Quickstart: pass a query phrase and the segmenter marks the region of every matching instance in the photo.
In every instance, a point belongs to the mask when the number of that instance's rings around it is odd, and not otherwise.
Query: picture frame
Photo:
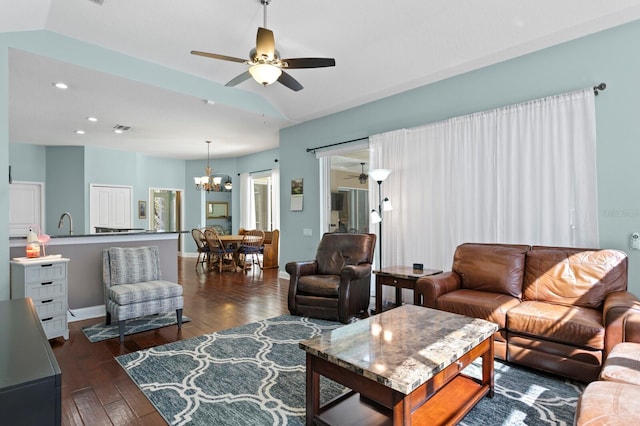
[[[291,195],[299,195],[303,194],[303,178],[297,178],[291,180]]]
[[[138,218],[141,219],[146,219],[147,217],[147,203],[148,202],[140,200],[142,201],[138,201]]]
[[[224,218],[228,218],[228,202],[224,202],[208,201],[206,204],[206,215],[207,219]]]

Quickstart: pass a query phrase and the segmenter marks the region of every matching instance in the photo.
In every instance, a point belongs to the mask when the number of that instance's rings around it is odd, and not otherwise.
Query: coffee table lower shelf
[[[490,392],[490,387],[471,377],[459,374],[422,405],[411,414],[411,424],[423,425],[452,425],[458,423],[477,403],[481,399]],[[357,426],[365,424],[369,426],[393,426],[393,411],[370,400],[353,391],[352,391],[320,408],[320,413],[314,419],[314,424],[325,425],[332,425]]]

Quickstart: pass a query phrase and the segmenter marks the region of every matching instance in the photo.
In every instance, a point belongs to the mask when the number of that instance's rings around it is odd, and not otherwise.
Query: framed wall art
[[[224,202],[208,201],[206,204],[206,216],[208,219],[217,218],[224,218],[228,217],[228,202]]]

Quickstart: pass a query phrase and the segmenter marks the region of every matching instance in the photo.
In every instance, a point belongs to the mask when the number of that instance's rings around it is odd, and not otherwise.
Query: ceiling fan
[[[299,58],[281,59],[279,52],[275,48],[275,40],[273,32],[267,28],[267,7],[271,0],[259,0],[264,8],[264,26],[258,28],[255,48],[250,51],[248,60],[234,57],[199,51],[191,51],[191,54],[222,60],[248,64],[249,69],[228,82],[225,86],[234,86],[252,77],[259,83],[265,86],[269,85],[277,81],[292,90],[299,91],[304,87],[289,74],[283,70],[288,69],[315,68],[335,66],[335,58]]]
[[[346,177],[346,179],[357,178],[361,184],[366,184],[367,182],[368,176],[364,171],[364,167],[365,163],[364,162],[360,162],[362,170],[360,174],[358,175],[353,175],[349,177]]]

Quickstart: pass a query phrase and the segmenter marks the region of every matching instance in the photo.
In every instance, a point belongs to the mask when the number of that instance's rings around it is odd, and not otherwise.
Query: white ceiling
[[[212,140],[211,158],[239,156],[274,148],[278,145],[278,129],[326,115],[640,18],[640,0],[483,0],[386,0],[272,0],[267,10],[267,26],[275,32],[276,46],[282,57],[334,57],[337,67],[288,71],[306,87],[298,93],[276,84],[263,88],[250,79],[230,91],[233,95],[259,94],[285,118],[267,116],[225,104],[205,105],[203,99],[146,85],[17,50],[10,51],[10,141],[27,143],[69,145],[98,145],[167,157],[187,159],[207,158],[205,140]],[[257,28],[263,24],[263,7],[258,0],[104,0],[101,6],[94,0],[0,0],[0,33],[44,29],[224,85],[228,81],[246,70],[246,65],[190,55],[192,49],[245,58],[254,46]],[[52,89],[52,81],[64,80],[72,86],[65,93]],[[131,130],[115,137],[110,129],[115,125],[131,126]],[[98,124],[83,121],[89,114],[99,117]],[[80,136],[72,132],[81,127],[88,133]]]

